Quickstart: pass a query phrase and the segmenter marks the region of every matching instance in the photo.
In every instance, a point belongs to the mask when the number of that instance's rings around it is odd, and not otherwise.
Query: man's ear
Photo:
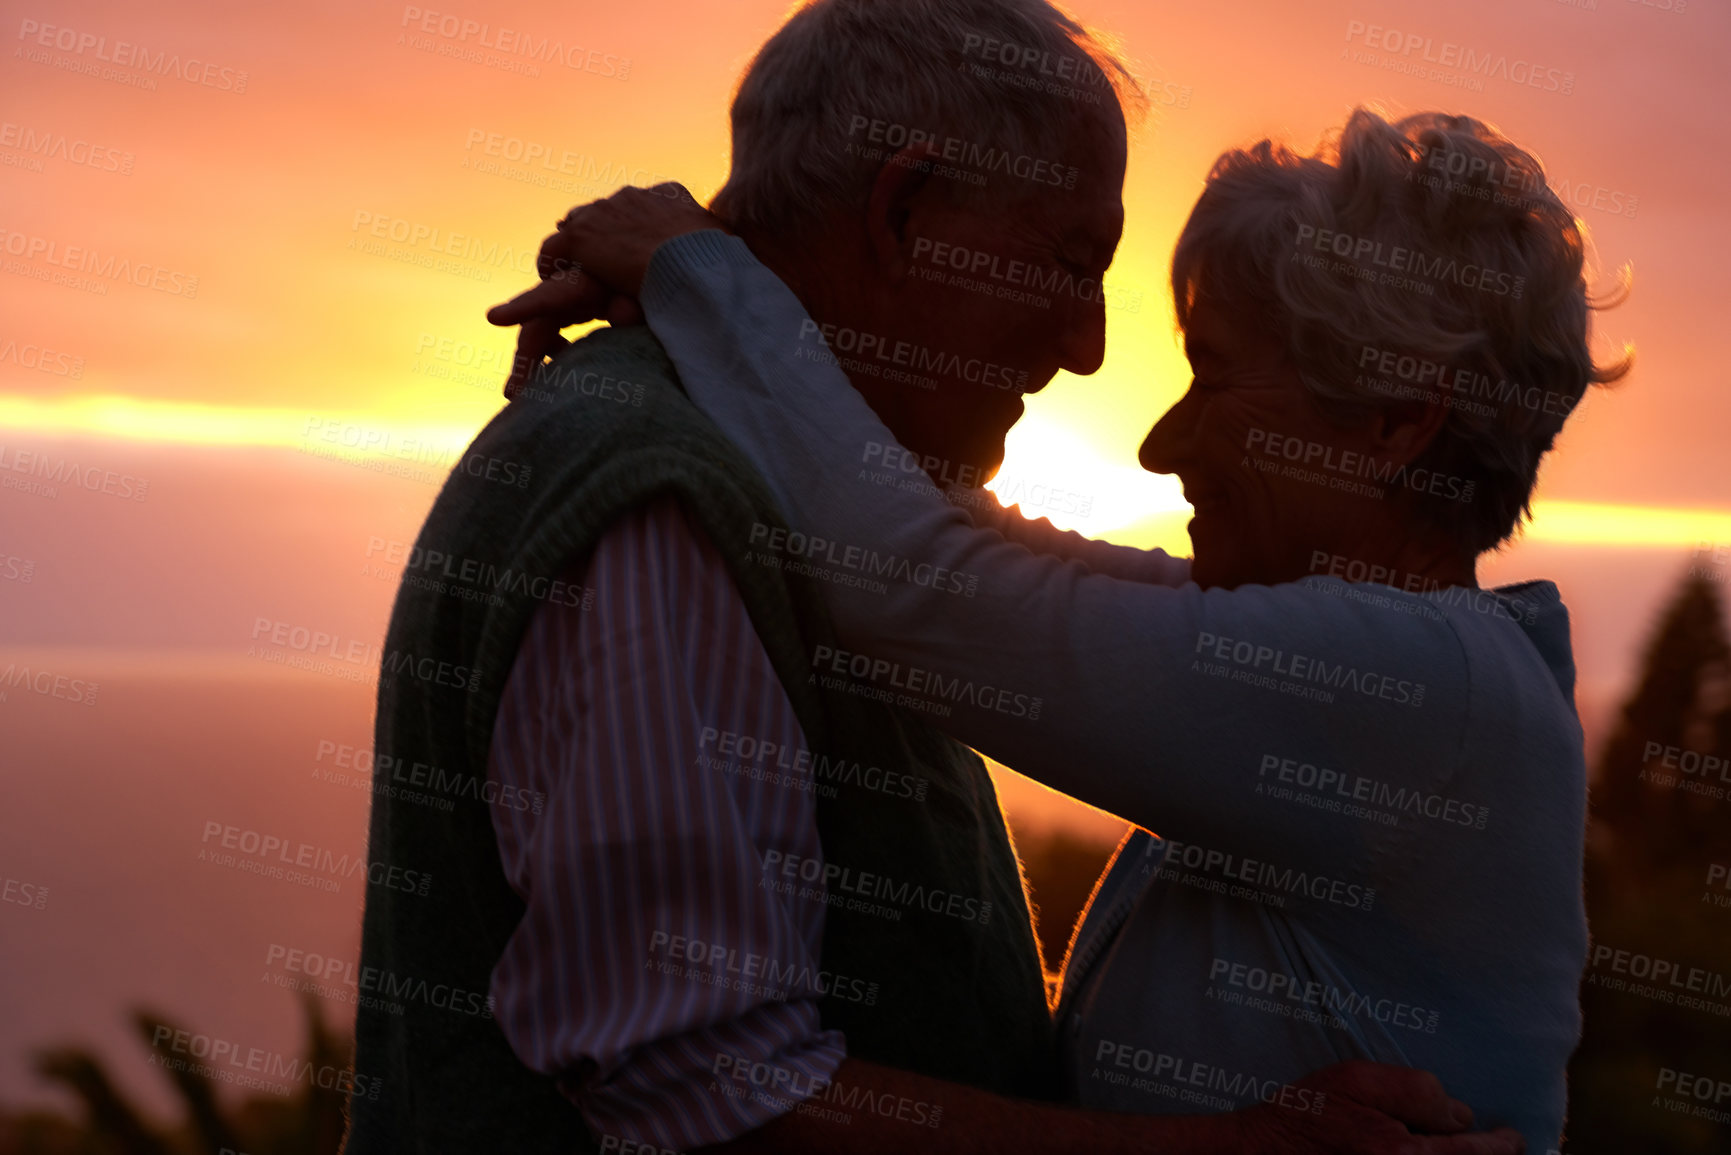
[[[907,276],[916,239],[916,225],[935,197],[942,195],[942,191],[930,175],[932,158],[936,155],[929,145],[903,148],[885,161],[874,180],[866,207],[867,241],[882,274],[894,283]]]

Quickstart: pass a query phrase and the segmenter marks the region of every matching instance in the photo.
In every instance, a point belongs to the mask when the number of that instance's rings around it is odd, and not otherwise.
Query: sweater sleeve
[[[970,519],[936,493],[886,483],[861,464],[862,446],[895,441],[834,362],[805,356],[801,333],[813,324],[797,298],[736,239],[714,231],[681,236],[657,250],[642,295],[647,316],[693,399],[760,468],[794,528],[865,555],[908,559],[947,579],[828,587],[840,648],[813,654],[814,674],[838,688],[893,697],[901,706],[925,711],[951,735],[1030,777],[1186,845],[1227,871],[1253,866],[1341,876],[1367,872],[1378,836],[1332,799],[1312,806],[1294,792],[1304,782],[1368,789],[1437,788],[1456,765],[1468,706],[1466,658],[1452,627],[1440,614],[1396,613],[1349,598],[1344,582],[1215,590],[1120,580],[1071,558],[1037,553]]]

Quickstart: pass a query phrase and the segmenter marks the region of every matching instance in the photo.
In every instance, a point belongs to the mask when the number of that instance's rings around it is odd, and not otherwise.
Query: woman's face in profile
[[[1284,339],[1255,313],[1200,295],[1186,331],[1186,352],[1194,376],[1188,391],[1156,424],[1141,448],[1140,463],[1151,472],[1177,474],[1195,514],[1189,525],[1194,555],[1192,579],[1205,588],[1290,582],[1314,571],[1313,557],[1359,550],[1396,515],[1393,494],[1379,498],[1345,488],[1352,475],[1340,467],[1348,453],[1374,454],[1376,445],[1370,421],[1343,428],[1328,421],[1286,356]]]

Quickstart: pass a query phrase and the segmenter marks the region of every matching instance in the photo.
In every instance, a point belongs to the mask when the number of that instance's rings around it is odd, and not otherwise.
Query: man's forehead
[[[1065,242],[1085,241],[1095,247],[1113,251],[1122,235],[1125,215],[1122,198],[1127,158],[1127,136],[1121,117],[1109,123],[1095,118],[1075,123],[1061,154],[1048,169],[1054,177],[1016,190],[997,212],[1005,218],[1000,224],[1033,229]]]
[[[1022,202],[1017,209],[1032,222],[1066,239],[1084,239],[1094,244],[1115,247],[1122,235],[1125,217],[1120,184],[1101,182],[1072,189],[1054,188],[1043,190]]]
[[[1066,151],[1064,163],[1075,170],[1075,181],[1041,191],[1046,211],[1069,232],[1085,234],[1097,242],[1115,245],[1122,233],[1125,215],[1122,198],[1127,158],[1127,143],[1121,126],[1097,126],[1078,131]]]

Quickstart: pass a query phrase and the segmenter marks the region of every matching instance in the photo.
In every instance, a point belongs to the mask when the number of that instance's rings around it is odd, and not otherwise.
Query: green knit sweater
[[[374,793],[368,859],[431,879],[427,894],[390,886],[368,887],[360,958],[376,989],[413,991],[444,983],[481,1008],[492,970],[524,911],[505,879],[488,807],[473,784],[484,782],[500,696],[546,580],[585,559],[614,519],[661,495],[676,495],[728,561],[733,579],[812,751],[834,762],[895,770],[926,781],[918,797],[867,788],[878,775],[832,774],[833,789],[816,791],[816,817],[826,862],[851,873],[832,892],[870,875],[875,911],[837,902],[827,908],[820,966],[876,985],[819,1003],[823,1027],[845,1031],[849,1055],[1022,1098],[1055,1098],[1051,1023],[1023,888],[991,782],[977,755],[933,730],[915,714],[844,691],[812,661],[830,643],[829,621],[818,589],[797,575],[749,560],[753,526],[784,524],[758,474],[682,393],[671,363],[647,329],[599,329],[570,348],[479,435],[436,501],[416,544],[479,574],[460,596],[449,584],[404,584],[392,614],[381,670],[374,754],[436,769],[455,789],[453,810]],[[356,1073],[366,1076],[370,1094],[353,1098],[346,1152],[570,1152],[597,1149],[554,1079],[523,1066],[488,1011],[455,1000],[399,999],[400,1011],[357,1012]]]

